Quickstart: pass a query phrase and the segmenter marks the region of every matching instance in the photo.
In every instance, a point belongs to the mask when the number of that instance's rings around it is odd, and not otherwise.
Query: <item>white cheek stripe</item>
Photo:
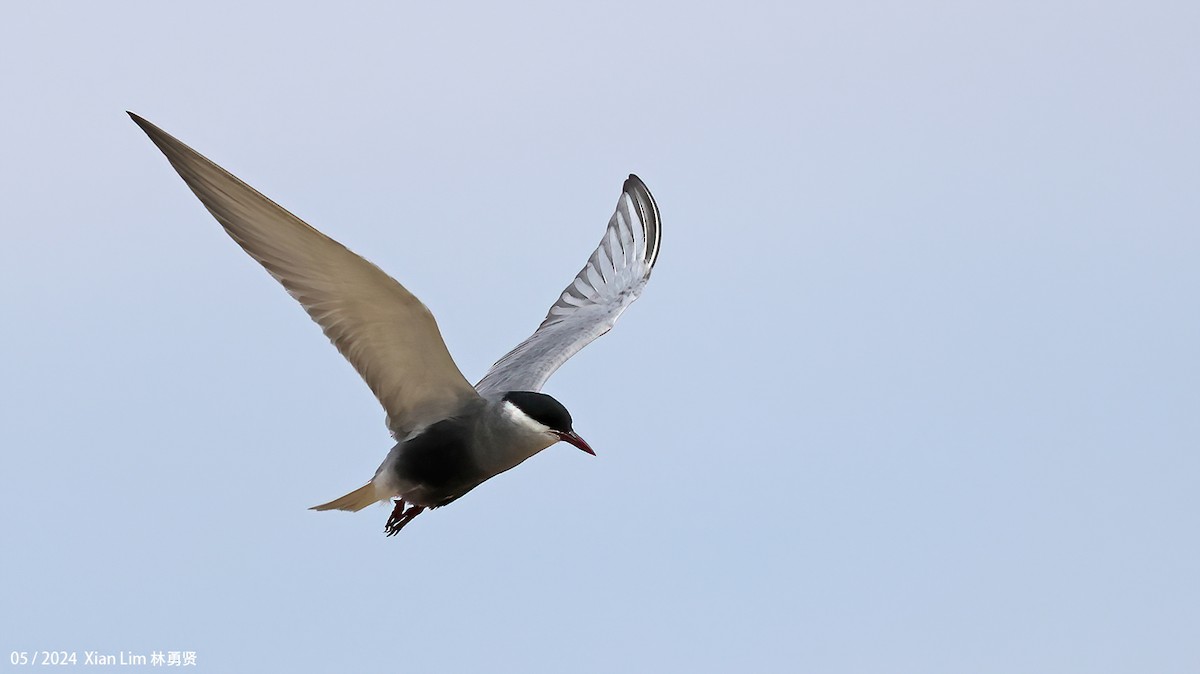
[[[503,401],[503,409],[506,415],[515,422],[525,428],[537,433],[546,433],[550,431],[550,428],[538,422],[529,416],[513,403],[509,401]]]

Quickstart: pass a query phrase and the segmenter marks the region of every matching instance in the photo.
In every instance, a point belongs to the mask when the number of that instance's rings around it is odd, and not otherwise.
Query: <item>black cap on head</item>
[[[572,433],[572,420],[571,416],[564,406],[549,395],[534,392],[522,391],[511,391],[505,394],[503,400],[513,404],[529,417],[553,430],[565,433]]]

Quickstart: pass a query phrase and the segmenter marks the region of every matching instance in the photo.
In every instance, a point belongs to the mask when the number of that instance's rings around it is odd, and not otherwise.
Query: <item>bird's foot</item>
[[[385,532],[390,536],[399,531],[400,527],[395,525],[403,518],[403,512],[406,504],[403,499],[394,499],[394,508],[385,526]]]
[[[395,506],[385,526],[385,534],[389,537],[396,535],[403,527],[418,515],[426,509],[420,506],[411,505],[405,510],[405,503],[402,498],[394,501]]]

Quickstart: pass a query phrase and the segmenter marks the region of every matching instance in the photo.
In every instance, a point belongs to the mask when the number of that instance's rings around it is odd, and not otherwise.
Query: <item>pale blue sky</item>
[[[321,10],[282,3],[134,3],[12,4],[0,25],[3,350],[0,368],[1,668],[12,650],[196,650],[201,671],[844,672],[1194,672],[1200,669],[1200,309],[1200,6],[1193,2],[827,3],[394,3]],[[472,381],[532,330],[598,241],[626,173],[638,172],[658,199],[665,227],[661,259],[646,293],[613,331],[570,362],[549,383],[599,457],[559,445],[386,540],[384,506],[354,515],[305,510],[363,483],[391,445],[376,401],[292,300],[227,238],[125,112],[141,113],[395,276],[432,307],[458,364]]]

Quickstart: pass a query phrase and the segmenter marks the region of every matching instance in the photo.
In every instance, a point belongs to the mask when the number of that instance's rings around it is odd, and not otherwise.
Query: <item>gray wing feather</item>
[[[131,112],[132,119],[149,135],[198,198],[237,243],[287,289],[359,373],[388,412],[388,426],[397,437],[449,415],[477,395],[452,360],[432,314],[417,298],[376,266],[327,237],[178,140]]]
[[[498,361],[475,387],[482,394],[516,390],[538,391],[562,364],[585,346],[611,329],[621,314],[642,292],[658,256],[660,237],[660,220],[658,210],[652,195],[637,176],[631,175],[624,185],[615,211],[600,243],[583,268],[567,286],[538,329],[527,339]]]

